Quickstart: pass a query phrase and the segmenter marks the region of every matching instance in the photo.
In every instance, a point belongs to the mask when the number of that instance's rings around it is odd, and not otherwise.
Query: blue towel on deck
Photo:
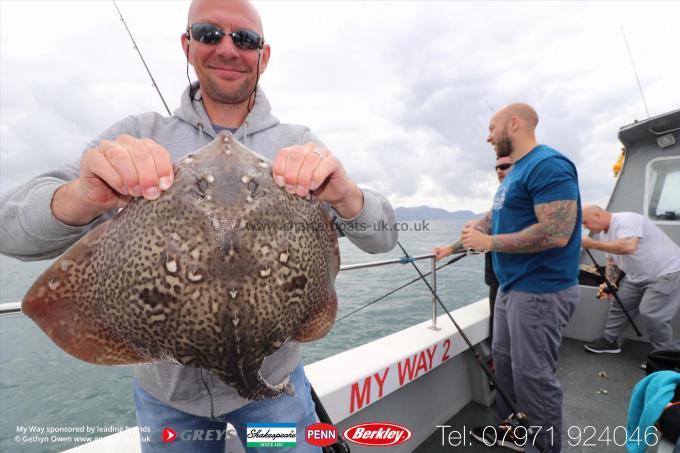
[[[657,436],[661,435],[655,430],[648,430],[649,427],[654,426],[666,406],[671,400],[674,394],[676,386],[680,381],[680,373],[666,370],[653,373],[643,379],[634,387],[628,411],[627,433],[628,437],[626,447],[630,453],[643,453],[648,445],[655,444],[655,439],[651,433]],[[645,434],[650,434],[647,440]]]

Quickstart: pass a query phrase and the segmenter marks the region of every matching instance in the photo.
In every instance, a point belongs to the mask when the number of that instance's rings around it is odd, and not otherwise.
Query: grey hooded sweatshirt
[[[26,261],[57,257],[90,230],[113,215],[114,211],[101,216],[86,226],[76,227],[63,224],[54,217],[51,210],[51,202],[54,192],[66,182],[77,178],[79,173],[79,160],[32,179],[25,184],[0,197],[0,253]],[[225,414],[246,405],[249,401],[240,397],[235,390],[208,371],[164,362],[135,366],[135,376],[143,389],[167,405],[194,415],[207,416]],[[182,96],[181,105],[170,118],[154,112],[124,118],[109,128],[88,145],[87,149],[94,148],[100,140],[112,140],[125,133],[137,138],[150,138],[166,148],[174,160],[211,142],[217,135],[200,100],[191,100],[188,86]],[[255,106],[235,134],[236,139],[271,160],[282,147],[310,142],[322,144],[305,126],[280,123],[271,113],[271,108],[263,92],[258,88]],[[343,219],[328,205],[329,213],[341,231],[359,248],[370,253],[387,252],[394,247],[397,237],[396,231],[374,230],[373,225],[395,225],[394,211],[386,198],[368,189],[361,189],[364,197],[364,209],[353,219]],[[264,361],[261,372],[266,382],[279,383],[301,361],[300,344],[290,340]],[[200,89],[194,97],[200,99]]]

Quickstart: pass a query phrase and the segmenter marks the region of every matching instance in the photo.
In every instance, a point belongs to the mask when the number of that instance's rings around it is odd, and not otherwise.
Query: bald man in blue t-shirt
[[[529,425],[542,427],[537,436],[551,453],[560,451],[562,415],[562,389],[556,375],[558,350],[561,343],[562,330],[571,316],[578,300],[578,266],[581,238],[581,209],[576,167],[567,157],[545,145],[539,145],[534,136],[539,117],[532,106],[516,102],[500,110],[490,119],[488,142],[492,144],[498,157],[508,156],[514,161],[514,168],[498,189],[490,212],[475,224],[467,224],[462,233],[464,248],[493,252],[493,263],[500,286],[495,308],[492,349],[497,381],[515,400],[520,411],[527,414]],[[505,432],[506,423],[501,422],[495,441],[490,429],[474,428],[472,434],[478,441],[508,447],[517,451],[538,452],[533,436],[524,442]],[[501,419],[507,418],[513,410],[497,395],[496,408]]]

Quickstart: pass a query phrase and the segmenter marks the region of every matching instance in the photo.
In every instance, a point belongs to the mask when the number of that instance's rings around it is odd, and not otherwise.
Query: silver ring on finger
[[[326,157],[317,149],[315,149],[310,152],[318,155],[321,161],[322,160]]]

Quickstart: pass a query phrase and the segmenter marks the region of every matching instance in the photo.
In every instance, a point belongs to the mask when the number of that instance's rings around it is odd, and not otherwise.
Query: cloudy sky
[[[538,130],[539,141],[556,147],[576,162],[580,173],[583,200],[605,203],[614,181],[610,170],[620,148],[616,133],[621,126],[646,117],[620,27],[625,29],[651,115],[680,108],[680,45],[676,35],[680,2],[539,2],[391,1],[361,2],[325,1],[256,1],[263,18],[266,39],[272,45],[272,59],[260,83],[272,101],[274,112],[282,121],[307,124],[341,160],[351,176],[362,185],[381,191],[397,206],[429,205],[454,210],[486,211],[495,188],[494,153],[485,141],[491,110],[513,101],[533,103],[542,119]],[[0,1],[0,192],[6,192],[36,174],[79,157],[88,141],[123,116],[163,108],[110,1]],[[179,94],[187,83],[179,36],[186,25],[187,1],[119,1],[120,7],[171,109],[179,105]]]

